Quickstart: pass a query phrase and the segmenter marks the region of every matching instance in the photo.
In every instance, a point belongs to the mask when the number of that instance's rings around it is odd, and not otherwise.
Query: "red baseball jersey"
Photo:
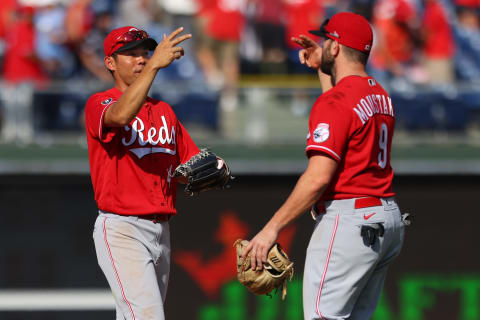
[[[85,115],[91,177],[96,201],[99,209],[108,212],[126,215],[157,214],[176,214],[175,206],[177,185],[176,180],[171,177],[176,167],[200,151],[177,118],[172,109],[167,103],[148,98],[135,118],[126,127],[104,127],[104,119],[105,111],[117,101],[123,93],[119,89],[113,88],[106,91],[92,95],[86,103]]]
[[[338,168],[329,185],[323,194],[321,200],[345,199],[368,196],[389,197],[394,195],[392,189],[393,171],[390,165],[390,153],[395,122],[393,105],[388,93],[371,77],[350,76],[344,78],[331,89],[319,97],[312,108],[309,120],[309,130],[306,151],[308,158],[317,152],[327,155],[338,162]]]

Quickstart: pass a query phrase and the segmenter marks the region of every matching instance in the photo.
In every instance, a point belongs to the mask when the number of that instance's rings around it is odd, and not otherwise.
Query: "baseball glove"
[[[293,262],[291,262],[286,254],[277,242],[269,251],[267,257],[267,262],[263,264],[262,270],[253,271],[250,264],[250,252],[243,262],[242,259],[242,254],[244,250],[248,245],[250,241],[238,239],[234,244],[237,256],[237,278],[241,284],[245,286],[252,293],[260,295],[265,294],[269,294],[272,290],[282,286],[282,300],[285,299],[287,292],[286,286],[287,280],[291,280],[294,272],[293,267]]]
[[[222,189],[228,186],[229,182],[233,179],[230,170],[225,161],[207,149],[202,149],[199,153],[191,157],[188,161],[183,164],[180,164],[175,170],[172,176],[177,177],[182,176],[187,178],[188,182],[185,188],[185,193],[191,196],[210,189]]]

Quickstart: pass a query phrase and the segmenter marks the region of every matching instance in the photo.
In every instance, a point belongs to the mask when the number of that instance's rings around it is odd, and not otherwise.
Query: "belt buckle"
[[[159,220],[159,215],[155,214],[153,216],[152,222],[156,224],[161,222],[160,218]]]
[[[158,223],[165,222],[169,221],[170,215],[164,215],[154,214],[153,217],[152,222],[156,224]]]

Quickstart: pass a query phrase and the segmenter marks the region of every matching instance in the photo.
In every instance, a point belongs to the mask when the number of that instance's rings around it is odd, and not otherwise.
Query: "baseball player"
[[[291,39],[303,47],[299,54],[300,62],[318,71],[323,93],[316,101],[310,113],[306,152],[309,161],[307,168],[298,181],[290,196],[264,227],[251,241],[244,253],[243,258],[250,252],[251,266],[261,268],[266,259],[266,253],[276,240],[280,230],[310,208],[315,221],[315,226],[307,251],[304,274],[303,293],[304,319],[370,319],[376,308],[388,266],[399,253],[403,243],[404,226],[400,210],[395,202],[392,187],[393,172],[390,163],[390,155],[395,119],[395,114],[391,99],[388,94],[377,81],[366,73],[365,67],[371,49],[373,38],[371,27],[363,16],[347,12],[341,12],[326,20],[319,30],[309,32],[325,38],[322,47],[305,35]]]
[[[172,177],[175,168],[197,154],[199,150],[168,104],[148,97],[148,92],[159,69],[167,67],[176,59],[180,59],[185,53],[179,43],[190,38],[190,34],[180,35],[184,28],[179,28],[163,38],[159,44],[144,31],[130,26],[114,29],[104,40],[105,64],[113,76],[115,84],[112,89],[92,95],[86,103],[85,115],[91,177],[99,214],[95,224],[93,235],[98,262],[107,279],[115,299],[117,319],[139,320],[150,319],[164,319],[164,304],[169,276],[170,254],[169,219],[177,213],[175,207],[177,179]]]

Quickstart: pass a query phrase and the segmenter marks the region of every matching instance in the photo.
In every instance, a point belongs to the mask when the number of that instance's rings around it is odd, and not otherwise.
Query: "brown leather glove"
[[[277,242],[269,251],[267,257],[267,262],[264,263],[262,270],[253,271],[250,262],[250,252],[243,262],[242,259],[242,254],[244,250],[248,245],[250,241],[238,239],[234,244],[237,255],[237,278],[241,284],[245,286],[252,293],[260,295],[264,294],[268,294],[273,290],[282,286],[282,300],[285,299],[287,291],[286,286],[287,280],[291,280],[294,272],[293,268],[293,264]]]

